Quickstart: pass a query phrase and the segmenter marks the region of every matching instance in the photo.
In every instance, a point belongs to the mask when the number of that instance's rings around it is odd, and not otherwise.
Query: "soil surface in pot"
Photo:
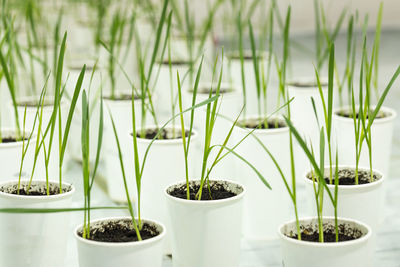
[[[138,241],[138,238],[136,232],[132,226],[131,221],[106,221],[93,225],[90,230],[90,236],[88,239],[100,242],[109,242],[113,243],[130,242]],[[142,240],[149,239],[159,235],[158,229],[152,225],[144,223],[140,232]],[[77,233],[81,238],[83,233],[81,231]]]
[[[353,118],[353,112],[350,110],[342,110],[335,113],[335,114],[339,116],[349,118]],[[388,113],[382,112],[384,111],[379,111],[376,117],[374,118],[379,119],[381,119],[390,116],[390,114]],[[356,112],[356,118],[359,118],[359,114],[360,113]],[[368,115],[367,114],[366,119],[368,119]],[[373,112],[373,111],[374,110],[370,111]]]
[[[239,126],[250,129],[256,129],[254,128],[261,129],[275,129],[287,127],[285,123],[282,120],[273,118],[269,118],[268,120],[267,118],[267,123],[265,123],[265,120],[255,119],[249,119],[240,123],[239,122]]]
[[[207,95],[211,92],[210,91],[211,88],[205,87],[201,88],[198,91],[199,94],[203,94]],[[220,88],[219,94],[224,94],[229,93],[234,91],[233,89],[229,88]],[[215,94],[217,92],[217,88],[212,88],[212,93],[213,94]],[[193,93],[193,90],[189,90],[190,93]]]
[[[163,65],[167,65],[168,67],[170,63],[172,67],[173,66],[178,66],[189,65],[190,63],[190,61],[184,60],[171,60],[171,62],[168,61],[170,60],[164,60],[161,62],[159,62]]]
[[[355,185],[355,170],[353,169],[339,169],[338,172],[339,181],[339,185]],[[371,183],[371,179],[370,172],[368,171],[362,170],[358,170],[358,184],[366,184]],[[329,173],[325,173],[325,182],[330,185]],[[382,178],[375,173],[373,175],[373,182]],[[311,175],[309,174],[308,174],[307,178],[312,179]],[[334,174],[335,170],[333,167],[333,172]],[[334,184],[334,180],[333,178],[332,184]]]
[[[12,143],[22,141],[22,139],[18,139],[14,137],[9,136],[5,136],[7,137],[3,137],[1,140],[1,143]],[[24,138],[25,141],[29,139],[28,138]]]
[[[174,131],[171,129],[163,129],[157,140],[169,140],[180,139],[182,138],[181,131],[180,129],[175,129],[175,131]],[[143,137],[141,132],[137,132],[136,136],[139,138],[147,139],[152,140],[157,134],[159,130],[160,129],[146,129],[146,130]],[[186,137],[189,135],[189,131],[186,131],[185,133]]]
[[[338,239],[339,237],[339,242],[355,240],[359,238],[363,235],[360,230],[349,227],[344,224],[339,224],[338,227],[339,232]],[[315,242],[319,242],[319,232],[313,229],[314,227],[301,226],[301,240],[304,241]],[[329,243],[336,242],[336,238],[335,229],[333,225],[328,225],[330,227],[324,226],[324,241]],[[297,234],[293,234],[288,237],[295,239],[299,239]]]
[[[28,107],[32,108],[33,107],[37,107],[39,104],[40,103],[36,100],[27,100],[25,101],[20,101],[16,104],[20,107]],[[53,106],[53,101],[51,100],[45,100],[43,104],[44,108],[45,107]],[[41,103],[40,104],[41,106]]]
[[[47,188],[45,184],[35,184],[34,181],[28,191],[28,184],[21,184],[19,190],[18,188],[18,184],[7,185],[0,187],[0,192],[6,193],[9,194],[25,196],[47,196]],[[49,195],[56,195],[60,194],[60,189],[58,185],[53,184],[49,184]],[[70,185],[62,188],[62,192],[65,193],[69,192],[71,189]]]
[[[235,196],[238,195],[226,189],[222,184],[216,183],[211,183],[209,188],[208,189],[206,182],[203,188],[202,193],[201,200],[207,201],[208,200],[218,200],[230,198]],[[183,199],[187,199],[187,189],[186,184],[185,184],[180,187],[174,188],[169,194],[174,197]],[[194,185],[190,185],[190,200],[198,200],[198,196],[197,198],[196,195],[200,188],[200,184],[196,184]]]
[[[315,82],[291,82],[293,83],[288,83],[289,86],[291,86],[299,88],[317,88],[318,86],[319,85]],[[325,87],[328,86],[328,83],[325,83],[321,82],[321,87]]]
[[[130,94],[120,94],[116,95],[114,97],[110,96],[103,96],[104,99],[108,100],[121,101],[125,101],[132,100],[132,95]],[[140,100],[141,98],[140,96],[136,95],[134,96],[134,100]]]

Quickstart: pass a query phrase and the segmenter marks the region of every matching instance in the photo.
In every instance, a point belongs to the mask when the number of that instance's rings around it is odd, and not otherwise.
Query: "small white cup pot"
[[[384,117],[375,119],[371,127],[372,143],[372,158],[373,168],[382,172],[385,177],[388,177],[390,164],[390,160],[394,122],[397,115],[396,111],[390,108],[383,107],[379,110],[384,114]],[[339,163],[345,165],[355,165],[356,156],[355,147],[355,138],[353,118],[351,118],[339,115],[342,111],[349,111],[349,106],[335,110],[333,117],[333,122],[335,130],[339,157]],[[365,141],[361,153],[360,166],[369,166],[369,162],[368,147]]]
[[[22,148],[28,149],[26,154],[22,168],[21,175],[22,179],[29,177],[30,173],[30,169],[32,168],[34,149],[34,145],[36,141],[36,136],[33,134],[29,143],[29,148],[28,145],[28,140],[22,141],[22,140],[14,142],[4,142],[4,139],[9,137],[16,138],[16,131],[11,129],[2,129],[1,133],[3,141],[0,145],[0,167],[2,171],[1,181],[5,181],[18,179],[20,173],[21,161],[15,159],[20,159],[22,156]],[[26,131],[25,136],[29,137],[30,133]]]
[[[33,127],[37,110],[37,105],[39,100],[39,96],[30,96],[28,97],[22,97],[18,100],[18,104],[19,124],[23,132],[23,125],[25,106],[26,104],[26,110],[25,131],[30,132],[32,131],[37,132],[39,122],[36,118],[35,129]],[[59,175],[59,162],[58,121],[58,116],[57,116],[52,145],[52,150],[49,161],[49,179],[53,180],[57,180]],[[53,106],[54,96],[47,96],[44,101],[42,119],[42,131],[44,132],[49,122],[50,122],[53,110]],[[44,163],[45,161],[43,153],[39,153],[35,171],[35,178],[42,179],[46,174],[45,166]],[[64,131],[69,110],[69,104],[65,101],[61,101],[61,114],[62,128]],[[45,138],[47,151],[49,148],[50,130]],[[9,108],[10,112],[14,112],[13,109],[12,103],[10,103]],[[68,154],[65,155],[64,162],[68,161]],[[31,140],[31,143],[36,144],[36,140]]]
[[[241,185],[228,181],[210,181],[211,184],[217,182],[236,195],[230,198],[218,200],[198,201],[183,199],[175,197],[169,194],[175,189],[186,185],[186,181],[168,187],[165,192],[171,223],[170,231],[172,235],[172,259],[174,267],[235,267],[239,266],[240,247],[242,220],[242,202],[245,191]],[[199,184],[200,181],[191,181],[190,184]],[[206,186],[203,190],[207,190]]]
[[[218,111],[218,116],[214,128],[214,134],[212,140],[213,143],[218,144],[222,144],[234,121],[241,111],[241,93],[238,88],[232,86],[227,83],[222,83],[220,89],[221,96],[218,99],[219,106]],[[195,110],[194,125],[199,131],[202,136],[202,140],[204,140],[205,117],[207,105],[200,107]],[[196,99],[196,104],[206,101],[209,97],[209,93],[210,89],[216,90],[217,84],[207,83],[200,83],[198,89]],[[193,88],[184,91],[185,109],[192,107]],[[186,121],[190,121],[190,110],[185,114],[186,118]]]
[[[303,137],[305,137],[308,143],[312,143],[317,157],[319,154],[319,142],[320,130],[318,125],[318,121],[322,124],[324,124],[324,115],[323,106],[320,95],[316,79],[315,77],[304,77],[300,78],[296,78],[292,81],[288,83],[288,90],[289,98],[294,98],[290,104],[291,112],[291,120],[296,128]],[[298,143],[294,141],[294,145],[296,153],[296,176],[300,177],[302,175],[306,172],[308,164],[307,158]],[[328,91],[328,85],[325,79],[321,79],[321,85],[325,101],[327,101]],[[311,98],[314,98],[315,109],[318,119],[316,118]]]
[[[152,145],[148,154],[143,172],[141,187],[141,215],[147,218],[152,218],[166,225],[167,229],[170,229],[167,208],[164,195],[164,191],[167,186],[176,183],[180,181],[179,177],[185,177],[185,160],[182,141],[181,137],[174,139],[170,139],[156,140]],[[194,164],[190,165],[190,162],[196,162],[199,157],[199,136],[196,130],[192,128],[192,134],[188,159],[189,165],[189,176],[194,175]],[[150,139],[138,138],[138,151],[141,164],[147,148],[152,140]],[[164,245],[164,254],[171,254],[171,234],[166,234]],[[132,136],[130,133],[129,137],[130,141],[131,155],[128,157],[130,161],[131,174],[134,174],[133,165],[133,155]],[[176,136],[181,136],[180,128],[175,128]],[[171,135],[173,127],[165,128]],[[146,129],[156,129],[156,126],[150,126]],[[132,177],[131,181],[135,181],[134,177]],[[189,126],[184,128],[188,130]]]
[[[163,240],[166,233],[166,229],[161,223],[150,220],[146,220],[142,219],[142,222],[151,226],[159,233],[154,237],[141,241],[119,242],[103,242],[81,238],[82,224],[75,229],[74,234],[77,244],[79,263],[79,267],[102,267],[117,266],[158,267],[162,267],[162,258]],[[104,223],[117,223],[123,225],[127,225],[131,227],[132,221],[131,217],[115,217],[96,220],[91,222],[91,229],[96,228],[100,230]]]
[[[253,164],[267,179],[272,188],[271,190],[266,187],[255,173],[249,173],[247,168],[241,166],[241,162],[235,159],[235,167],[234,178],[246,188],[246,195],[244,198],[243,235],[248,239],[256,240],[277,239],[278,237],[276,231],[277,227],[290,218],[291,210],[293,210],[289,195],[280,174],[275,165],[270,157],[255,138],[256,137],[264,144],[275,158],[280,166],[288,166],[282,169],[286,177],[290,177],[290,164],[289,129],[285,124],[283,120],[278,117],[271,117],[271,122],[278,120],[280,128],[257,129],[241,143],[235,150],[239,155],[245,155],[247,160]],[[237,144],[253,129],[236,126],[232,138]],[[246,123],[251,123],[257,126],[260,120],[258,116],[251,116],[244,120],[239,121],[239,125],[243,125]]]
[[[258,102],[257,93],[257,88],[252,55],[252,50],[244,50],[243,67],[245,80],[246,92],[246,113],[251,114],[257,113]],[[242,78],[242,71],[241,62],[239,54],[239,51],[235,51],[226,54],[227,59],[224,61],[225,65],[224,70],[228,75],[227,80],[235,87],[240,88],[242,96],[243,97],[242,89],[243,85]],[[268,53],[262,52],[259,63],[260,69],[262,65],[266,71],[267,65]],[[256,51],[259,53],[261,51]]]
[[[377,179],[371,183],[354,185],[338,185],[338,205],[337,212],[339,217],[348,218],[358,220],[370,226],[374,233],[378,232],[380,223],[383,221],[384,193],[384,189],[383,185],[385,178],[380,172],[373,170],[374,174]],[[308,178],[310,173],[305,174],[305,180],[309,205],[312,210],[316,211],[314,196],[313,181]],[[326,216],[334,216],[334,207],[327,193],[324,194],[323,215]],[[339,166],[339,171],[348,171],[352,172],[356,168],[353,166]],[[334,196],[335,189],[335,185],[327,184],[330,191]],[[359,168],[359,172],[368,172],[368,178],[370,174],[369,169],[363,168]],[[326,166],[325,171],[325,175],[329,178],[330,168]],[[335,168],[333,165],[332,170],[335,175]],[[339,180],[341,176],[339,172]]]
[[[355,220],[342,218],[338,218],[339,227],[340,231],[348,232],[359,237],[353,240],[348,241],[324,243],[306,241],[302,241],[289,237],[296,233],[296,222],[292,221],[284,224],[279,228],[279,232],[282,255],[282,265],[286,267],[297,267],[301,266],[314,267],[335,267],[339,266],[344,267],[369,267],[373,266],[373,250],[371,244],[371,228],[365,224]],[[300,220],[300,225],[301,229],[306,230],[317,231],[318,227],[317,218],[305,218]],[[323,217],[324,230],[329,229],[334,230],[334,218],[330,217]]]
[[[104,147],[103,146],[104,151],[113,151],[117,155],[118,153],[116,144],[111,120],[109,115],[107,111],[107,107],[113,118],[118,135],[120,136],[124,135],[132,129],[132,107],[131,92],[126,91],[118,95],[116,99],[112,99],[109,97],[103,97],[104,101],[104,140],[110,140],[110,142],[103,143]],[[136,120],[136,125],[141,125],[142,113],[142,99],[138,98],[134,100]],[[121,146],[122,149],[126,149],[127,145],[131,146],[131,143],[128,144],[126,138],[120,138]],[[146,114],[146,118],[148,121],[152,121],[152,117]]]
[[[62,264],[65,259],[68,238],[70,213],[64,212],[62,213],[0,213],[0,234],[2,237],[0,244],[0,266],[8,266],[13,267],[30,266],[53,267],[55,262]],[[39,209],[60,208],[69,208],[72,203],[72,199],[75,189],[72,185],[63,182],[63,189],[67,191],[61,194],[46,196],[31,196],[11,194],[9,190],[17,189],[17,181],[0,182],[0,208],[35,208]],[[46,191],[46,181],[32,181],[32,190]],[[50,188],[59,189],[59,183],[50,182]],[[25,189],[29,182],[25,180],[21,184]]]
[[[171,112],[172,101],[176,102],[175,101],[176,96],[178,93],[177,72],[179,72],[181,87],[183,88],[187,87],[184,85],[190,84],[191,77],[195,79],[195,73],[191,76],[190,71],[190,65],[187,60],[171,59],[171,67],[169,64],[168,60],[159,63],[155,66],[155,70],[160,70],[156,81],[155,78],[156,75],[153,75],[153,82],[150,83],[155,85],[154,91],[157,95],[156,107],[156,112],[164,117],[168,118],[172,117],[172,110]],[[176,108],[175,114],[179,110]]]

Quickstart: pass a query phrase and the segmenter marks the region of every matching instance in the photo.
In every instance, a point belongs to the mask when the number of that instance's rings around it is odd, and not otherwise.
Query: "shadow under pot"
[[[0,213],[0,234],[2,238],[2,242],[0,242],[0,266],[30,266],[53,267],[55,262],[64,262],[66,254],[69,235],[69,227],[70,213],[66,212],[58,213],[25,213]],[[71,208],[72,200],[75,189],[71,184],[65,183],[62,184],[62,193],[60,193],[60,188],[58,183],[52,182],[47,186],[45,181],[33,181],[29,188],[29,181],[22,181],[18,187],[18,181],[8,181],[0,183],[0,208],[42,209]]]
[[[172,247],[172,259],[174,267],[187,267],[188,263],[192,267],[208,267],[212,266],[225,267],[235,267],[239,266],[242,212],[242,202],[245,191],[243,187],[239,184],[224,180],[211,180],[205,183],[202,192],[200,201],[196,195],[199,191],[200,185],[200,181],[189,181],[190,200],[187,199],[187,193],[186,182],[177,183],[166,188],[165,193],[167,201],[168,212],[170,216],[171,223]]]
[[[314,217],[301,219],[299,221],[302,240],[298,240],[296,221],[293,221],[283,224],[279,229],[280,242],[282,254],[282,265],[286,267],[297,267],[301,266],[314,267],[338,267],[353,267],[357,266],[362,267],[373,267],[373,250],[371,244],[371,229],[365,224],[355,220],[350,219],[338,218],[339,242],[335,242],[335,219],[332,217],[323,217],[324,242],[319,242],[318,219]]]
[[[150,220],[142,219],[141,222],[142,227],[140,232],[143,239],[139,242],[136,233],[134,229],[131,217],[113,217],[92,221],[90,223],[90,232],[89,237],[83,238],[83,225],[78,226],[74,231],[74,235],[77,243],[79,266],[84,267],[99,267],[122,266],[155,267],[162,267],[162,262],[163,239],[166,232],[165,227],[160,223]]]

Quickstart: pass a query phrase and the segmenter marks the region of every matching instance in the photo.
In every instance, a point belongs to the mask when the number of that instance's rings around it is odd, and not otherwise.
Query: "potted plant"
[[[148,69],[145,69],[144,63],[144,58],[141,53],[138,54],[140,63],[140,87],[138,88],[134,85],[128,75],[116,59],[116,64],[118,64],[133,90],[127,91],[120,90],[114,97],[103,97],[106,105],[115,119],[115,124],[118,132],[128,134],[132,129],[132,123],[131,110],[133,106],[135,107],[136,121],[141,127],[139,128],[146,129],[147,117],[149,114],[158,128],[159,122],[155,107],[153,90],[152,92],[150,82],[155,73],[154,69],[155,63],[161,42],[161,36],[166,18],[167,14],[168,0],[164,1],[161,17],[158,25],[156,41],[154,45]],[[122,185],[122,179],[116,173],[116,167],[119,160],[118,153],[115,145],[111,144],[109,147],[105,146],[104,150],[111,155],[107,163],[106,170],[107,183],[108,193],[113,200],[118,201],[125,201],[124,192],[121,191]],[[112,125],[111,120],[106,118],[104,128],[106,140],[113,140]],[[129,155],[130,143],[128,138],[123,138],[121,141],[124,155]],[[168,25],[170,24],[171,14],[168,17]],[[132,97],[136,104],[132,105]],[[167,30],[167,37],[169,27]]]
[[[243,235],[247,238],[253,240],[262,240],[277,239],[278,237],[276,230],[281,224],[289,219],[289,211],[287,207],[290,206],[290,197],[286,194],[282,194],[287,190],[281,180],[281,176],[272,159],[265,156],[264,146],[268,148],[271,154],[276,155],[276,160],[285,166],[290,166],[290,147],[288,143],[289,137],[289,130],[283,118],[276,114],[280,110],[287,105],[291,105],[290,101],[271,114],[267,114],[267,106],[262,106],[261,96],[258,100],[259,107],[256,115],[250,115],[238,121],[234,131],[232,139],[238,142],[252,130],[251,136],[239,144],[235,151],[241,154],[246,155],[246,159],[251,162],[263,175],[267,176],[272,189],[266,188],[259,179],[242,168],[236,168],[231,174],[246,188],[247,194],[244,198],[244,204]],[[280,84],[277,104],[282,100],[286,101],[287,96],[285,93],[285,74],[280,70],[286,68],[287,57],[287,53],[284,52],[282,64],[277,64]],[[288,37],[289,17],[288,15],[284,29],[284,47],[288,44]],[[255,77],[260,80],[257,84],[260,91],[262,82],[258,69],[255,66]],[[250,25],[251,42],[254,49],[254,39]],[[289,167],[282,170],[286,176],[289,175]],[[258,63],[253,56],[254,66]],[[266,95],[264,98],[264,105],[266,102]],[[284,48],[284,51],[289,51]]]
[[[376,88],[377,80],[379,45],[380,19],[382,11],[382,5],[378,14],[378,20],[375,38],[370,60],[369,60],[364,43],[362,59],[365,64],[360,67],[364,69],[359,73],[366,79],[360,79],[359,96],[358,105],[356,99],[354,89],[351,87],[349,95],[349,105],[337,108],[334,112],[334,122],[338,143],[338,147],[340,155],[340,163],[344,165],[349,165],[372,166],[372,162],[375,169],[381,171],[384,176],[388,177],[394,122],[397,115],[396,111],[388,107],[382,105],[393,83],[398,75],[398,71],[393,75],[391,80],[380,96]],[[353,81],[353,74],[351,73],[347,79],[351,85]],[[373,88],[375,88],[376,102],[373,99]],[[376,110],[376,117],[372,117]],[[362,116],[357,115],[362,113]]]
[[[172,184],[165,189],[172,236],[172,258],[174,266],[186,266],[189,261],[194,266],[238,266],[239,258],[241,231],[242,202],[245,190],[241,185],[227,180],[213,179],[209,176],[217,163],[231,153],[236,156],[252,168],[263,182],[269,186],[263,176],[244,158],[226,146],[232,133],[236,120],[231,127],[223,143],[212,145],[213,130],[217,115],[218,100],[207,104],[204,146],[202,151],[203,155],[200,180],[189,180],[189,170],[188,153],[192,148],[190,131],[193,126],[194,114],[192,110],[188,140],[185,139],[186,131],[183,114],[180,116],[181,126],[181,133],[183,137],[183,149],[185,156],[185,181]],[[222,75],[221,72],[214,96],[219,96]],[[179,85],[179,106],[182,111],[182,99]],[[214,159],[211,153],[214,148],[218,148]],[[209,94],[211,100],[213,95],[212,89]],[[223,150],[229,150],[224,155]],[[221,247],[221,240],[225,241]]]
[[[45,161],[46,177],[39,180],[33,178],[37,162],[34,158],[30,179],[24,180],[20,171],[18,179],[12,178],[0,184],[0,195],[2,208],[35,208],[39,209],[64,208],[70,206],[72,202],[72,197],[75,191],[74,186],[63,181],[62,170],[71,122],[74,112],[74,108],[80,91],[84,73],[84,66],[77,82],[69,110],[65,128],[61,129],[61,124],[57,123],[60,115],[62,69],[66,38],[65,33],[60,49],[56,74],[55,97],[52,117],[47,125],[42,126],[43,122],[43,112],[45,89],[43,90],[39,103],[36,108],[37,132],[35,148],[35,159],[40,151],[45,154]],[[1,243],[1,264],[7,266],[27,266],[31,265],[48,266],[53,266],[55,261],[63,260],[66,251],[65,247],[67,242],[68,234],[69,215],[62,213],[35,214],[27,213],[1,213],[1,234],[8,240]],[[56,127],[59,131],[58,139],[60,143],[59,156],[59,176],[49,178],[48,167],[54,134]],[[22,152],[21,172],[23,164],[28,146],[27,144]],[[23,115],[26,122],[26,108]],[[30,137],[26,142],[33,142]],[[29,221],[29,227],[25,223]],[[47,135],[51,136],[48,140]]]
[[[337,166],[338,170],[338,192],[341,200],[337,207],[337,211],[334,211],[331,204],[325,203],[324,215],[331,216],[335,212],[342,217],[355,219],[363,222],[370,226],[375,233],[378,229],[379,223],[382,222],[382,217],[380,212],[383,208],[383,185],[385,175],[373,169],[375,162],[372,156],[367,163],[370,168],[360,168],[360,163],[363,144],[367,146],[369,157],[376,153],[371,145],[372,137],[372,132],[371,128],[375,120],[382,113],[381,108],[385,98],[395,80],[400,73],[400,68],[395,72],[377,104],[373,109],[369,105],[370,98],[369,85],[365,86],[365,93],[363,88],[364,74],[364,69],[367,71],[366,76],[366,81],[370,80],[371,75],[368,71],[373,69],[367,62],[366,43],[364,40],[364,46],[361,64],[360,78],[359,103],[358,108],[356,104],[354,88],[351,93],[352,105],[348,118],[352,120],[354,137],[347,136],[342,138],[350,138],[353,142],[353,146],[345,147],[338,145],[338,155],[348,154],[351,148],[355,149],[354,159],[352,161],[354,165],[342,166]],[[331,145],[329,139],[332,134],[332,120],[333,110],[332,105],[333,89],[333,64],[330,58],[329,71],[329,87],[328,108],[326,108],[325,101],[321,93],[321,100],[324,106],[325,122],[330,122],[326,124],[328,140],[330,166],[332,166],[332,158]],[[332,167],[323,169],[324,180],[326,180],[327,190],[334,191],[335,186],[332,179]],[[313,178],[311,172],[307,172],[305,179],[309,193],[312,191]],[[349,142],[345,140],[338,138],[338,143]]]

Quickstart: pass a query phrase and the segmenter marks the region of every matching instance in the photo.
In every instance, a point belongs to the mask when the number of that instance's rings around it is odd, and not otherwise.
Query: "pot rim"
[[[241,184],[227,179],[211,179],[211,181],[222,182],[227,182],[235,185],[240,187],[243,191],[241,192],[235,196],[229,198],[216,200],[199,201],[197,200],[190,200],[178,198],[173,196],[168,193],[168,189],[175,186],[180,185],[186,184],[186,181],[176,182],[167,186],[163,191],[164,191],[164,195],[166,195],[168,199],[181,204],[192,205],[201,206],[214,205],[227,204],[225,203],[235,202],[243,198],[246,192],[246,191],[245,187]],[[191,180],[188,182],[198,182],[201,180]]]
[[[40,95],[36,95],[32,96],[23,96],[18,98],[17,101],[17,108],[20,109],[24,109],[25,106],[19,104],[19,102],[24,101],[36,101],[40,99]],[[45,111],[51,109],[52,112],[53,107],[54,107],[52,102],[51,105],[44,105],[43,107],[43,111]],[[68,102],[63,99],[61,99],[60,106],[65,108],[67,104],[67,103]],[[49,100],[53,102],[54,96],[55,95],[49,95],[45,97],[45,100]],[[27,111],[30,110],[34,109],[35,110],[37,109],[37,105],[33,106],[28,106],[26,107]],[[12,106],[13,106],[13,102],[11,101],[9,101],[9,105]]]
[[[393,121],[397,116],[397,112],[392,108],[385,106],[381,106],[380,110],[389,113],[389,116],[382,118],[376,118],[373,123],[374,124],[382,124],[384,123]],[[340,121],[353,124],[353,118],[350,118],[338,115],[337,112],[341,111],[342,110],[350,110],[352,106],[347,105],[342,107],[338,107],[333,110],[333,118]],[[372,108],[376,108],[376,105],[373,105]]]
[[[75,186],[71,183],[66,182],[62,182],[63,186],[68,186],[72,189],[71,190],[67,192],[61,194],[45,196],[32,196],[20,195],[10,194],[3,192],[0,191],[0,197],[5,198],[17,200],[28,200],[26,199],[35,200],[57,200],[67,198],[75,193]],[[9,184],[17,184],[19,180],[9,180],[0,183],[0,187]],[[38,182],[41,183],[46,183],[46,180],[33,180],[32,183]],[[55,184],[59,184],[57,181],[53,181],[49,180],[49,185],[50,183]],[[21,180],[21,183],[27,183],[30,181],[25,179],[26,180]]]
[[[226,59],[227,57],[229,61],[238,61],[241,59],[239,58],[240,54],[239,49],[233,49],[235,50],[228,51],[225,53]],[[251,59],[245,58],[249,56],[253,57],[252,56],[252,50],[250,49],[245,49],[243,50],[244,60],[243,58],[244,62],[250,61],[251,62],[253,61],[252,57]],[[257,48],[256,52],[260,55],[261,55],[263,60],[267,60],[268,55],[269,55],[268,51],[262,50],[258,50]]]
[[[305,247],[323,248],[344,247],[357,245],[366,242],[370,239],[372,235],[372,231],[371,227],[364,223],[357,220],[348,218],[338,217],[338,221],[349,222],[355,223],[357,225],[363,227],[367,229],[367,233],[363,236],[357,239],[352,240],[348,241],[336,242],[323,242],[325,243],[305,241],[291,238],[282,233],[283,229],[286,225],[296,223],[296,220],[292,220],[281,224],[278,228],[278,234],[281,240],[297,245]],[[317,220],[317,217],[304,217],[299,219],[300,223],[306,221]],[[324,216],[322,220],[334,220],[334,217],[330,216]]]
[[[142,222],[149,222],[161,227],[162,231],[156,236],[149,239],[144,240],[140,241],[120,242],[104,242],[92,240],[88,240],[81,237],[77,234],[79,229],[83,228],[83,223],[74,228],[74,236],[78,241],[92,246],[103,247],[138,247],[148,245],[159,241],[165,237],[166,233],[166,229],[164,225],[160,222],[153,220],[142,218]],[[120,220],[133,219],[129,216],[115,216],[113,217],[107,217],[93,220],[90,222],[91,224],[102,221]]]
[[[19,147],[23,145],[23,140],[9,143],[0,143],[0,149],[10,148]],[[3,137],[5,132],[10,132],[15,133],[16,131],[15,129],[8,127],[0,129],[1,132]],[[33,139],[37,137],[37,133],[33,132],[31,138]],[[31,133],[30,131],[26,131],[27,138],[28,137]],[[33,145],[32,139],[29,144],[30,146]],[[25,140],[25,145],[27,145],[27,143],[29,139]]]
[[[221,94],[221,100],[223,96],[227,97],[230,97],[238,95],[240,93],[238,87],[234,85],[227,82],[222,82],[221,84],[221,88],[226,88],[230,90]],[[200,82],[198,86],[198,88],[204,87],[208,87],[214,85],[214,83],[210,82]],[[186,88],[185,92],[188,94],[192,94],[193,92],[191,87],[187,88]],[[205,96],[209,94],[210,93],[202,93],[198,91],[197,94],[197,96]]]
[[[131,103],[132,100],[130,99],[111,99],[111,93],[110,93],[106,95],[103,95],[102,99],[107,103],[112,104],[123,103],[127,103],[127,102]],[[129,90],[123,90],[118,93],[115,94],[117,95],[131,95],[132,92]],[[134,102],[141,102],[141,98],[139,99],[135,99]],[[148,101],[148,97],[146,95],[145,100],[146,103]],[[152,96],[153,100],[154,98],[154,93]]]
[[[182,138],[180,137],[181,138],[156,140],[155,139],[154,144],[163,145],[177,145],[177,144],[181,145],[182,143]],[[197,130],[193,126],[192,131],[192,136],[191,141],[196,140],[200,137]],[[137,139],[139,143],[144,143],[148,144],[152,142],[152,139],[138,138]],[[149,129],[153,129],[157,128],[155,124],[150,124],[145,127],[145,130]],[[133,138],[132,133],[132,128],[128,133],[129,138],[131,139]],[[163,129],[172,129],[173,127],[172,126],[168,126]],[[143,129],[140,128],[136,130],[138,132]],[[179,131],[180,133],[180,127],[176,127]],[[189,129],[191,127],[185,127],[185,129]],[[187,136],[186,139],[188,138]]]
[[[383,174],[379,171],[378,171],[374,169],[372,171],[377,174],[381,176],[381,178],[372,182],[372,183],[353,185],[338,185],[338,188],[342,191],[352,191],[364,189],[372,189],[381,185],[385,179]],[[311,171],[312,170],[307,170],[305,174],[303,176],[306,183],[307,184],[313,184],[313,181],[308,178],[307,176]],[[339,169],[355,169],[355,165],[338,165]],[[369,171],[369,169],[364,167],[360,167],[357,169],[365,171]],[[335,188],[335,185],[329,184],[327,184],[328,188],[333,189]],[[329,167],[329,166],[325,166],[324,169],[330,168]],[[335,167],[334,165],[333,168]]]
[[[288,127],[285,122],[285,126],[284,127],[269,129],[257,129],[252,133],[256,133],[258,135],[273,135],[278,134],[285,133],[289,132],[289,127]],[[237,124],[236,126],[235,124],[235,129],[237,129],[242,132],[245,132],[246,134],[253,130],[252,128],[248,128],[240,126]],[[258,119],[260,118],[259,115],[253,114],[248,116],[247,116],[246,120],[249,119]],[[275,118],[282,119],[282,121],[284,121],[282,116],[280,115],[269,115],[268,118]],[[237,122],[241,122],[245,120],[246,119],[241,119]]]
[[[304,92],[314,92],[318,87],[316,77],[312,76],[299,76],[301,77],[296,77],[291,79],[287,84],[288,88],[301,91]],[[325,77],[320,77],[321,87],[323,91],[327,91],[328,89],[328,79]],[[313,83],[313,86],[296,86],[295,83],[300,84]]]

